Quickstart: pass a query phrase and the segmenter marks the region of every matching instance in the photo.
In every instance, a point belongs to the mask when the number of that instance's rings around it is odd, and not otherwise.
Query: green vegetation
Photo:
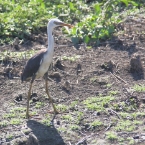
[[[21,120],[16,118],[14,118],[10,120],[10,124],[13,125],[19,125],[21,122]]]
[[[90,90],[86,86],[82,89],[85,93],[75,96],[78,92],[73,96],[73,92],[79,91],[75,84],[75,80],[70,80],[72,84],[71,99],[65,91],[60,96],[58,95],[56,101],[54,101],[57,109],[60,113],[53,119],[53,125],[51,121],[54,114],[48,113],[47,109],[52,109],[52,105],[46,106],[48,98],[45,94],[40,94],[39,99],[42,97],[44,102],[30,100],[30,115],[32,115],[32,120],[40,123],[44,126],[48,126],[59,132],[63,139],[69,144],[75,144],[85,138],[88,142],[92,139],[92,144],[99,144],[97,141],[101,133],[106,134],[104,141],[108,144],[108,142],[114,142],[111,144],[134,144],[135,142],[132,135],[125,138],[119,135],[120,132],[124,132],[129,134],[132,132],[145,131],[144,123],[145,111],[144,113],[145,106],[144,101],[140,101],[140,98],[124,96],[119,86],[114,86],[115,82],[111,81],[109,75],[103,74],[96,66],[98,72],[93,74],[78,76],[86,79],[85,86],[88,83],[96,87],[90,94],[94,96],[88,96]],[[143,5],[136,0],[93,0],[89,3],[84,0],[57,0],[53,1],[33,0],[20,0],[22,1],[14,0],[0,0],[0,45],[7,43],[13,44],[14,38],[18,37],[23,45],[26,39],[31,39],[31,34],[37,34],[42,32],[46,26],[49,19],[56,17],[60,18],[62,21],[73,24],[74,26],[67,35],[70,36],[74,44],[84,42],[88,44],[87,49],[91,49],[94,45],[98,45],[103,40],[110,38],[116,30],[116,25],[123,21],[124,18],[128,15],[133,16],[139,12],[138,7]],[[15,127],[21,131],[17,125],[23,125],[27,123],[25,118],[26,112],[26,102],[19,103],[13,102],[8,103],[8,108],[2,111],[0,127],[5,132],[9,126]],[[34,50],[12,52],[9,50],[0,53],[0,63],[15,62],[31,57],[36,51]],[[69,61],[74,63],[83,58],[79,55],[65,55],[60,58],[64,61]],[[132,88],[136,93],[141,94],[145,91],[145,85],[134,85]],[[49,84],[53,95],[57,89],[61,89],[64,79],[68,79],[68,75],[66,78],[62,78],[61,82],[57,84],[57,88],[53,88],[51,83]],[[15,134],[8,134],[7,139],[11,140],[15,138]],[[24,131],[24,135],[34,131],[33,129]],[[65,100],[61,101],[61,96],[67,96]],[[0,138],[4,138],[4,134],[1,134]],[[61,133],[65,133],[64,137]],[[63,28],[63,32],[66,33],[66,32]],[[78,83],[83,83],[78,80]],[[26,84],[25,90],[28,86]],[[18,93],[16,91],[12,94]],[[84,66],[83,70],[84,72],[85,66]],[[66,69],[62,71],[68,71]],[[55,84],[55,81],[51,82]],[[36,114],[39,115],[35,117]],[[27,124],[29,129],[29,124]]]
[[[75,125],[71,125],[70,127],[72,131],[74,131],[80,129],[80,127],[79,126],[74,124]]]
[[[103,125],[103,123],[101,122],[102,121],[96,120],[92,122],[91,125],[93,129],[97,129],[98,130],[102,129]]]
[[[36,102],[35,108],[36,107],[38,109],[42,107],[43,105],[44,107],[44,103],[42,102]]]
[[[117,135],[115,134],[117,133],[111,132],[107,132],[106,134],[106,138],[111,141],[114,141],[118,139]]]
[[[73,117],[69,114],[65,115],[64,114],[61,118],[67,121],[72,121],[73,119]]]
[[[80,59],[80,56],[78,55],[74,55],[76,56],[67,57],[69,56],[64,56],[60,59],[64,60],[68,60],[72,62],[76,61],[79,57]]]
[[[135,125],[134,127],[132,121],[126,120],[127,121],[123,120],[119,122],[115,128],[116,131],[133,131],[135,129]]]
[[[98,111],[100,112],[105,111],[105,107],[107,107],[108,106],[110,102],[114,100],[114,97],[110,95],[111,96],[101,96],[91,97],[83,101],[84,105],[86,105],[87,108],[91,110]]]
[[[5,51],[0,53],[0,63],[6,63],[10,61],[12,62],[16,62],[22,59],[26,59],[31,57],[35,52],[36,54],[36,51],[34,50],[30,50],[23,52],[19,52]]]
[[[60,133],[66,133],[68,138],[68,136],[72,136],[85,128],[85,130],[90,132],[91,131],[95,133],[100,131],[104,131],[106,128],[106,138],[109,142],[116,143],[123,143],[127,142],[129,144],[133,144],[134,140],[128,137],[129,138],[123,138],[118,135],[118,132],[132,132],[136,131],[139,126],[143,126],[144,122],[142,118],[144,118],[145,114],[144,112],[135,111],[130,109],[135,104],[126,105],[123,101],[118,103],[118,108],[121,107],[126,111],[122,111],[118,109],[119,111],[117,112],[121,119],[117,119],[119,118],[114,113],[110,115],[107,111],[107,108],[112,108],[110,109],[115,110],[116,108],[117,95],[121,92],[118,91],[109,89],[106,96],[101,94],[95,97],[89,97],[85,99],[81,102],[77,100],[72,101],[69,106],[62,104],[55,105],[60,112],[61,113],[57,115],[57,117],[55,121],[54,120],[55,126]],[[11,109],[6,113],[2,115],[3,121],[1,121],[0,126],[2,128],[6,127],[9,125],[19,125],[23,123],[25,119],[25,114],[26,108],[21,106],[17,107],[14,107],[14,104],[11,103]],[[42,119],[40,116],[40,122],[44,125],[51,127],[52,125],[51,120],[53,117],[48,112],[44,112]],[[32,108],[31,115],[36,115],[37,113],[36,112],[41,108],[45,107],[44,103],[38,102],[34,104]],[[13,136],[12,135],[8,135],[7,139],[12,140]],[[87,114],[88,110],[95,113],[89,113],[89,117]],[[104,119],[104,115],[109,115],[109,119],[105,117]],[[101,116],[100,117],[96,116],[95,112],[96,113]],[[28,129],[28,133],[30,132]],[[63,113],[66,112],[67,110],[67,113]],[[143,130],[145,130],[144,127]],[[95,139],[94,142],[96,142]]]
[[[48,21],[48,19],[56,17],[60,18],[63,21],[71,23],[77,22],[74,28],[70,32],[71,37],[72,35],[72,40],[75,44],[83,41],[86,43],[93,42],[98,45],[100,39],[105,39],[111,35],[115,30],[115,24],[119,23],[123,20],[122,17],[134,12],[138,12],[137,6],[141,6],[141,3],[135,0],[113,0],[93,1],[90,3],[86,3],[82,0],[70,0],[72,1],[64,0],[49,1],[37,0],[22,0],[18,2],[14,0],[11,1],[7,0],[3,0],[5,1],[0,0],[0,6],[1,4],[0,13],[0,21],[1,19],[0,28],[0,36],[2,36],[0,40],[0,44],[9,43],[13,43],[13,38],[17,37],[22,40],[29,38],[32,33],[40,33],[40,28],[45,27]]]
[[[44,118],[41,122],[46,125],[49,126],[51,125],[50,117],[48,116],[46,116],[45,119]]]
[[[6,120],[4,120],[0,122],[0,127],[5,127],[10,123]]]
[[[76,117],[76,121],[75,119],[76,123],[77,124],[78,124],[82,121],[80,120],[83,120],[84,113],[79,111],[75,113],[77,114]]]
[[[107,88],[111,88],[112,84],[107,84],[106,86]]]
[[[68,106],[62,104],[58,104],[56,107],[58,110],[64,112],[68,110]]]
[[[70,108],[74,108],[78,103],[78,101],[73,101],[72,103],[71,101]]]
[[[9,118],[13,118],[17,116],[15,113],[6,113],[8,114],[4,114],[3,117],[5,119]]]
[[[135,91],[140,92],[145,92],[145,85],[134,85],[133,88]]]

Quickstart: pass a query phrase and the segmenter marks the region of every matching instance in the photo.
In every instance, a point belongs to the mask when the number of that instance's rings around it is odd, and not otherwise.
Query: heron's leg
[[[26,114],[26,118],[29,118],[30,117],[29,112],[29,104],[31,93],[32,86],[35,78],[35,74],[32,78],[31,82],[30,83],[28,94],[27,99],[27,107]]]
[[[46,93],[47,94],[49,98],[55,113],[56,114],[58,114],[59,113],[56,108],[54,104],[53,105],[53,101],[49,94],[48,87],[48,83],[47,76],[48,78],[48,73],[45,73],[44,77],[45,81],[45,85]]]

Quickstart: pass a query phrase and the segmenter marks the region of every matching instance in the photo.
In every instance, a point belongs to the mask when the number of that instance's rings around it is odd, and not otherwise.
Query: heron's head
[[[73,26],[69,24],[63,22],[58,19],[54,18],[56,19],[52,19],[49,21],[49,25],[53,28],[60,26],[66,26],[70,28],[74,27]]]

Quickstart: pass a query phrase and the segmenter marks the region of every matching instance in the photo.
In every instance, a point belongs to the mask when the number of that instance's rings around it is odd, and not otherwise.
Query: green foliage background
[[[16,36],[20,39],[25,39],[29,37],[33,33],[39,33],[40,28],[47,25],[48,19],[56,17],[60,18],[63,21],[74,24],[76,26],[71,30],[70,34],[72,38],[73,43],[78,43],[83,42],[87,43],[92,42],[99,43],[99,39],[105,39],[111,35],[115,30],[115,24],[119,24],[122,20],[122,16],[127,14],[127,13],[136,11],[144,4],[145,0],[139,0],[141,1],[135,0],[92,0],[91,2],[83,0],[56,0],[52,1],[42,0],[0,0],[0,44],[11,43]]]

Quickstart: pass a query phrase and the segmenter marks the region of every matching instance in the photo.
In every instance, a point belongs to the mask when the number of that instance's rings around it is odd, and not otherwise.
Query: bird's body
[[[43,59],[42,59],[43,57],[41,56],[44,56],[47,50],[48,49],[44,49],[42,50],[41,50],[29,59],[26,64],[23,70],[23,73],[21,75],[21,79],[22,83],[24,81],[29,81],[32,77],[33,75],[38,73],[39,74],[35,76],[37,77],[36,78],[42,77],[44,74],[44,70],[42,75],[42,72],[41,75],[37,72],[39,71],[40,72],[40,69],[41,71],[40,67],[42,63]]]
[[[41,50],[29,59],[25,66],[21,75],[21,78],[22,82],[25,81],[27,81],[31,79],[31,81],[28,94],[27,109],[26,116],[28,119],[29,115],[29,103],[31,92],[32,85],[34,81],[36,78],[45,77],[46,87],[46,92],[53,106],[55,113],[57,112],[55,107],[50,96],[48,91],[47,76],[49,67],[52,62],[54,50],[54,39],[52,35],[52,32],[55,27],[60,26],[64,26],[73,27],[70,25],[62,22],[58,19],[51,19],[48,24],[47,27],[48,40],[48,44],[49,44],[47,49],[43,49]]]
[[[29,59],[25,66],[22,75],[21,73],[21,78],[22,82],[25,81],[27,81],[31,79],[34,74],[37,76],[35,77],[36,79],[45,76],[43,75],[47,72],[52,61],[53,54],[51,55],[50,56],[48,52],[47,49],[43,49],[41,50]],[[47,56],[49,55],[49,57]]]

